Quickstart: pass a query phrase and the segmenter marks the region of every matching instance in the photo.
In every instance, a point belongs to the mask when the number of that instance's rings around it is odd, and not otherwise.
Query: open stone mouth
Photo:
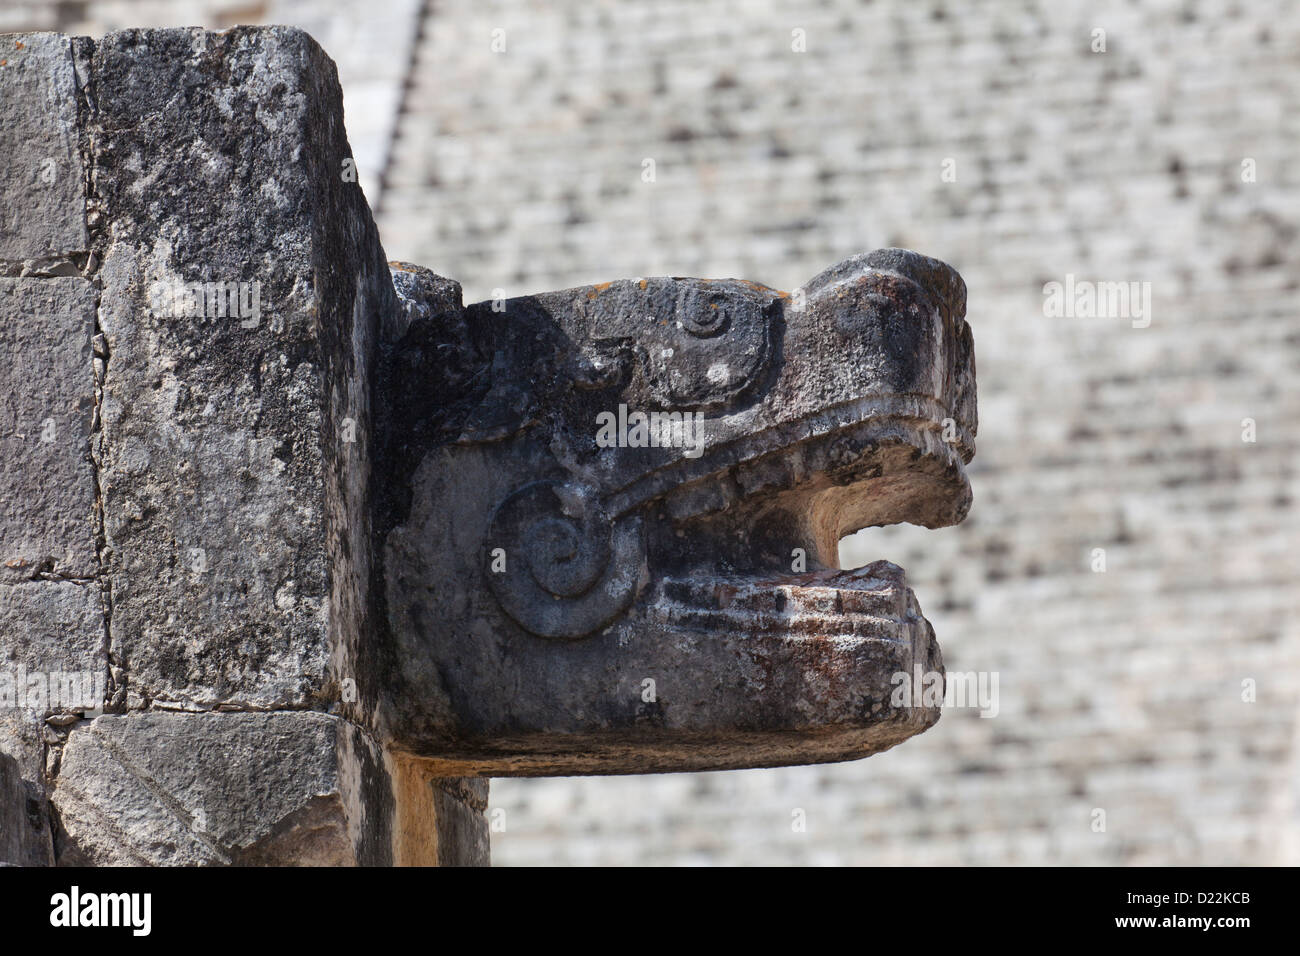
[[[666,503],[664,518],[677,517],[650,532],[650,563],[664,570],[646,604],[656,618],[673,627],[779,634],[802,640],[873,640],[923,646],[934,638],[901,567],[883,559],[854,570],[839,569],[839,540],[863,528],[901,522],[937,527],[959,523],[972,502],[960,448],[942,440],[942,422],[907,414],[901,417],[878,416],[787,447],[675,491]],[[803,422],[802,433],[816,429],[816,423]],[[842,409],[823,418],[845,417]]]

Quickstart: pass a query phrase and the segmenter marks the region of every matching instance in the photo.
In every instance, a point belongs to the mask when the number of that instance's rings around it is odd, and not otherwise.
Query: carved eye
[[[731,320],[730,308],[724,298],[720,296],[716,298],[708,297],[701,297],[684,310],[681,319],[681,326],[694,336],[704,338],[712,337],[726,330]]]
[[[708,283],[702,280],[679,280],[673,326],[658,344],[669,346],[651,352],[650,384],[656,401],[662,406],[682,411],[724,407],[759,379],[768,359],[768,339],[771,323],[768,309],[779,309],[775,295],[767,302],[730,283]]]

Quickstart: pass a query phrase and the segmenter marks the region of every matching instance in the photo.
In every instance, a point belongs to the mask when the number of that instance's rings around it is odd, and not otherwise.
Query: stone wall
[[[370,518],[374,433],[372,395],[386,321],[397,309],[390,271],[352,166],[334,63],[300,30],[240,28],[217,34],[195,29],[121,31],[96,40],[49,33],[0,35],[0,146],[5,204],[0,211],[0,394],[4,433],[0,559],[0,834],[2,860],[35,863],[450,863],[486,860],[485,783],[434,780],[388,752],[365,723],[344,712],[351,676],[338,668],[345,640],[370,629],[373,611]]]
[[[288,24],[305,30],[327,51],[337,66],[345,98],[348,135],[365,196],[378,196],[413,50],[419,39],[418,22],[421,0],[389,0],[363,7],[343,0],[76,0],[7,0],[0,8],[0,32],[50,31],[94,37],[129,28],[198,27],[219,31],[243,24]]]

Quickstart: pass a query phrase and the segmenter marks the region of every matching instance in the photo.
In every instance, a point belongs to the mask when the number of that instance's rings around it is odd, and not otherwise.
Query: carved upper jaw
[[[630,280],[469,307],[441,336],[470,344],[482,364],[476,394],[444,443],[429,446],[414,469],[410,510],[386,537],[388,627],[399,673],[381,708],[398,747],[443,763],[445,772],[493,774],[610,773],[742,767],[848,759],[886,748],[934,723],[938,708],[895,704],[896,674],[943,671],[938,648],[900,569],[883,561],[856,572],[836,572],[839,538],[862,527],[906,521],[936,528],[962,520],[972,500],[966,474],[976,428],[973,354],[961,278],[945,264],[902,250],[883,250],[848,260],[788,294],[751,283],[680,279]],[[637,414],[670,413],[655,441],[637,433]]]

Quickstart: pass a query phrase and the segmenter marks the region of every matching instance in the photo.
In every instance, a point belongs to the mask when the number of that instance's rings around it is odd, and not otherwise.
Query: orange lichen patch
[[[740,279],[734,281],[747,286],[752,289],[760,293],[767,294],[775,294],[781,297],[788,297],[788,293],[782,293],[767,286],[750,280]]]
[[[639,283],[639,288],[644,291],[647,287],[648,283],[646,279],[641,279]]]
[[[24,44],[20,41],[15,41],[15,49],[24,49]]]

